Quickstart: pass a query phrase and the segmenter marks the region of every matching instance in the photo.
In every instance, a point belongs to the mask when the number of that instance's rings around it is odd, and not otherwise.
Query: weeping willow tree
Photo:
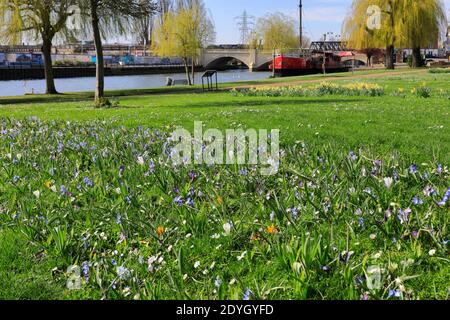
[[[403,33],[401,21],[403,13],[401,11],[402,0],[354,0],[350,12],[344,22],[343,29],[343,40],[347,42],[349,46],[355,49],[378,48],[386,48],[385,61],[385,65],[387,69],[394,69],[394,54],[395,46],[399,44],[402,33]]]
[[[266,49],[271,50],[277,49],[283,51],[299,47],[299,37],[294,19],[282,13],[272,13],[258,19],[254,33],[251,40],[250,46],[255,46],[255,39],[261,39],[263,47]]]
[[[187,80],[189,85],[194,84],[195,68],[195,60],[199,57],[200,49],[205,47],[213,41],[215,34],[212,20],[202,6],[199,6],[194,3],[192,6],[181,6],[175,11],[169,11],[164,16],[155,26],[152,38],[152,51],[159,56],[166,57],[179,57],[183,59]],[[191,63],[192,78],[189,70],[189,62]]]
[[[386,48],[386,59],[385,64],[387,69],[394,69],[394,61],[393,59],[395,47],[410,47],[414,49],[416,62],[420,56],[420,47],[429,44],[431,40],[436,40],[439,34],[439,30],[445,19],[443,4],[438,0],[354,0],[350,12],[343,25],[343,39],[348,42],[350,46],[356,49],[377,48]]]
[[[403,0],[402,6],[404,14],[401,21],[402,27],[405,31],[402,35],[401,41],[404,47],[412,48],[412,67],[418,67],[422,66],[422,61],[421,48],[424,48],[433,43],[437,43],[439,40],[439,35],[445,28],[446,24],[445,7],[441,1],[437,0],[423,0],[419,1],[413,0]]]
[[[104,97],[104,88],[105,84],[104,77],[104,66],[103,39],[109,36],[115,36],[123,34],[132,29],[133,19],[141,19],[152,14],[155,10],[156,6],[153,1],[147,0],[79,0],[78,2],[85,18],[85,24],[83,28],[83,33],[90,32],[93,36],[96,53],[96,80],[95,99],[96,101]]]
[[[64,37],[70,36],[70,31],[67,27],[67,19],[76,13],[74,7],[78,1],[74,0],[0,0],[0,39],[5,42],[11,44],[19,44],[25,39],[29,39],[36,42],[42,42],[42,53],[44,60],[44,65],[47,94],[57,94],[52,67],[52,58],[51,54],[53,41],[57,35]]]

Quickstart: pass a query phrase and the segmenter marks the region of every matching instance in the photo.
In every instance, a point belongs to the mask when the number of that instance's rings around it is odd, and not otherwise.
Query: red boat
[[[313,42],[310,49],[301,53],[281,54],[277,55],[274,60],[274,65],[269,66],[271,69],[275,68],[275,75],[279,77],[293,76],[311,74],[315,74],[324,72],[324,68],[326,73],[341,72],[346,72],[351,68],[342,61],[342,57],[351,56],[354,54],[353,53],[343,48],[342,43],[338,42]],[[323,63],[325,56],[325,66]]]

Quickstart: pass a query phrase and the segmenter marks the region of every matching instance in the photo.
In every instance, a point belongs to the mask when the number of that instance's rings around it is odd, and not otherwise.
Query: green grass
[[[450,177],[445,168],[450,162],[450,101],[447,95],[450,75],[406,71],[398,76],[387,73],[384,77],[349,79],[347,74],[333,76],[335,83],[362,82],[376,83],[385,88],[386,95],[378,97],[332,95],[301,97],[237,97],[226,91],[206,94],[163,89],[109,93],[120,101],[121,108],[94,109],[88,93],[51,97],[3,98],[0,108],[2,146],[0,176],[0,299],[133,299],[241,299],[247,288],[253,292],[251,299],[359,299],[366,294],[372,299],[387,299],[391,290],[400,290],[402,299],[447,299],[449,286],[448,233],[448,205],[437,206],[449,186]],[[204,122],[206,128],[278,128],[285,153],[278,176],[264,177],[250,167],[201,166],[174,168],[159,162],[164,139],[153,130],[169,133],[176,125],[192,129],[194,120]],[[82,291],[68,291],[65,287],[68,266],[89,263],[89,278],[82,281]],[[370,265],[383,268],[381,289],[371,290],[364,279]],[[431,98],[420,98],[411,91],[419,87],[431,88]],[[301,78],[268,80],[254,84],[296,83]],[[397,217],[399,210],[412,209],[410,218],[403,224]],[[384,178],[397,175],[398,179],[390,188],[384,187]],[[147,261],[152,256],[163,257],[163,262],[153,262],[151,272]],[[176,205],[177,197],[194,200],[194,204]],[[230,235],[224,236],[224,223],[233,223]],[[410,202],[417,196],[425,203],[416,206]],[[118,276],[118,266],[123,266],[127,276]],[[143,156],[144,167],[137,163],[137,156]],[[152,160],[157,164],[153,172],[148,168]],[[436,194],[423,194],[431,186]],[[301,79],[320,80],[320,75]],[[298,217],[294,220],[293,208],[298,209]],[[412,163],[417,164],[417,172],[410,169]],[[348,156],[353,149],[358,159]],[[84,180],[87,176],[93,182],[92,186]],[[371,71],[363,74],[377,74],[382,71]],[[214,287],[218,277],[222,285]],[[374,159],[383,161],[379,168]],[[64,147],[58,151],[59,141]],[[165,229],[158,234],[158,226]]]

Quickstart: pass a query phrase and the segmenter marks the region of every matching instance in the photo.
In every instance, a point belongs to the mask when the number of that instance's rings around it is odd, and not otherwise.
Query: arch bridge
[[[272,62],[274,52],[255,49],[234,48],[230,49],[203,49],[200,56],[198,63],[200,65],[205,69],[219,69],[224,66],[230,61],[234,59],[239,61],[246,65],[251,71],[268,70],[269,66]],[[353,55],[342,57],[342,61],[349,66],[353,65],[353,59],[356,66],[367,65],[367,56],[368,55],[352,51]],[[335,49],[339,52],[339,48],[330,48],[330,50]]]
[[[251,71],[255,71],[267,69],[272,62],[274,52],[255,49],[203,49],[198,62],[201,65],[206,69],[216,69],[224,66],[228,62],[234,59],[239,61],[246,65]]]

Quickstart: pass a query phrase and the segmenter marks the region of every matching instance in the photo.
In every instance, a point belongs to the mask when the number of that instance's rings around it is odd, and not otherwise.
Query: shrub
[[[419,97],[424,98],[430,98],[431,96],[431,92],[432,92],[431,88],[424,86],[420,86],[422,87],[414,88],[412,91],[412,93]]]
[[[109,99],[105,98],[100,98],[96,100],[95,103],[94,107],[97,108],[114,108],[119,107],[119,102],[117,101],[110,101]]]
[[[429,70],[429,73],[436,74],[445,74],[450,73],[450,68],[434,68]]]

